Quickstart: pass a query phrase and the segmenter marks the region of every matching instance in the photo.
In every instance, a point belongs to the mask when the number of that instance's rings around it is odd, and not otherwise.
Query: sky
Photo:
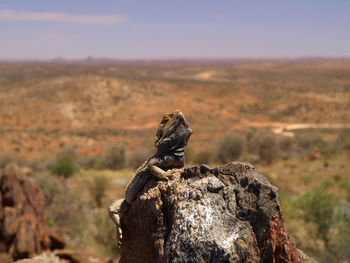
[[[336,57],[350,57],[350,0],[206,0],[90,0],[62,0],[58,1],[36,0],[0,0],[0,59],[48,59],[57,58],[76,59],[90,57],[100,57],[121,59],[212,58],[235,58]]]

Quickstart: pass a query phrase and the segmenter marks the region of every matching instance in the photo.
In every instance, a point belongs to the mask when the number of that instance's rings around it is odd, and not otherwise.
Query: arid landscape
[[[84,156],[104,151],[105,147],[112,142],[122,142],[132,149],[146,145],[150,147],[153,140],[152,136],[163,114],[177,108],[182,109],[196,134],[191,140],[191,148],[201,149],[211,146],[223,134],[234,131],[246,133],[248,130],[257,129],[275,130],[293,124],[328,124],[350,126],[350,88],[349,84],[350,60],[302,59],[298,60],[256,60],[192,61],[118,62],[34,63],[4,63],[0,64],[1,132],[1,146],[3,151],[18,152],[21,156],[42,157],[64,145],[75,146]]]
[[[109,219],[106,209],[113,199],[122,198],[125,186],[134,173],[134,169],[152,154],[155,133],[163,114],[179,108],[184,114],[194,132],[185,151],[187,165],[206,163],[212,167],[232,161],[249,161],[279,189],[288,229],[298,247],[321,262],[337,262],[350,259],[350,140],[350,59],[305,58],[301,59],[173,60],[117,61],[101,59],[18,62],[0,61],[0,170],[13,161],[18,163],[27,177],[31,178],[43,188],[46,200],[49,225],[55,228],[63,235],[68,247],[74,250],[88,250],[104,256],[118,256],[118,250],[109,244],[115,241],[113,224]]]

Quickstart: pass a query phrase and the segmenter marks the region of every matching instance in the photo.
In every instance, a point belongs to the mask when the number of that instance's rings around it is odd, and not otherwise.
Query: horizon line
[[[56,63],[63,62],[104,62],[102,61],[111,62],[125,62],[150,61],[148,62],[157,61],[215,61],[221,61],[244,60],[292,60],[315,59],[319,59],[332,60],[343,59],[347,60],[350,59],[350,56],[324,56],[321,55],[317,56],[284,56],[250,57],[192,57],[188,56],[180,57],[157,57],[149,58],[145,57],[131,58],[105,57],[96,57],[90,56],[78,58],[59,57],[49,58],[0,58],[0,62],[58,62]]]

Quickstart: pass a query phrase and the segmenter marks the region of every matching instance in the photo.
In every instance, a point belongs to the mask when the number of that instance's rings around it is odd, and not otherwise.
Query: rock
[[[312,151],[309,155],[309,160],[314,161],[312,160],[317,160],[321,158],[321,154],[318,147],[314,147]]]
[[[23,260],[19,260],[14,263],[48,263],[48,261],[45,261],[41,259],[21,259]]]
[[[58,257],[54,252],[48,252],[50,253],[45,252],[41,254],[36,256],[33,258],[20,260],[15,262],[16,263],[70,263],[69,261],[63,260]]]
[[[277,188],[271,185],[267,179],[256,172],[253,166],[248,163],[233,162],[226,165],[212,169],[206,166],[186,168],[183,173],[176,176],[171,181],[161,181],[151,177],[128,210],[120,213],[120,223],[122,231],[122,237],[120,241],[121,263],[156,262],[267,262],[275,263],[283,262],[302,262],[300,254],[286,228]]]
[[[3,263],[11,263],[13,262],[12,258],[9,254],[5,253],[1,253],[0,251],[0,262]]]
[[[308,256],[302,251],[298,249],[299,255],[300,253],[301,263],[317,263],[317,261],[313,258]]]
[[[15,260],[32,257],[40,253],[45,250],[52,249],[58,247],[62,247],[62,239],[58,238],[59,234],[48,228],[45,210],[45,199],[41,189],[31,181],[25,179],[20,169],[14,163],[6,167],[0,178],[0,231],[1,235],[0,242],[0,247],[1,251],[10,254]]]
[[[66,260],[71,263],[114,263],[114,260],[99,256],[89,252],[85,252],[68,250],[56,250],[55,253],[59,258]]]
[[[56,250],[53,252],[46,252],[29,259],[25,259],[14,262],[17,263],[116,263],[116,260],[110,259],[96,255],[90,252],[83,251],[61,250]]]
[[[66,244],[62,236],[56,231],[51,228],[48,228],[47,230],[50,240],[51,249],[62,249],[64,248]]]

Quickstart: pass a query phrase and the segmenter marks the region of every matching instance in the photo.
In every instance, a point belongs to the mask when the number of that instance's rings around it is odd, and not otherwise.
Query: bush
[[[114,245],[118,242],[116,235],[115,229],[115,225],[105,212],[104,209],[103,211],[99,211],[95,214],[94,219],[95,223],[97,227],[97,231],[95,232],[94,237],[95,241],[100,245],[102,250],[104,250],[104,254],[111,257],[117,258],[119,255],[119,250],[118,246]]]
[[[46,205],[49,206],[53,201],[56,195],[59,194],[59,183],[60,183],[57,177],[53,176],[48,172],[41,172],[35,176],[35,179],[38,184],[42,190],[45,197]]]
[[[290,137],[282,136],[284,137],[279,138],[277,142],[278,148],[281,158],[285,160],[288,159],[294,155],[295,155],[295,146],[294,139]]]
[[[320,152],[323,156],[328,158],[334,155],[338,152],[339,148],[336,142],[331,141],[327,142],[325,141],[321,141],[323,142],[318,143],[318,148]]]
[[[219,160],[223,163],[231,162],[240,158],[244,152],[246,147],[246,142],[245,137],[238,135],[235,134],[231,135],[227,135],[219,139],[217,143],[217,156]]]
[[[53,168],[52,172],[55,174],[59,176],[63,176],[66,178],[72,176],[75,172],[76,171],[75,167],[72,163],[62,161],[64,162],[57,162]]]
[[[109,180],[107,177],[103,176],[97,176],[93,178],[93,182],[91,182],[88,188],[91,196],[98,207],[101,207],[102,205],[102,201],[106,194],[106,192],[109,186]]]
[[[59,162],[70,163],[77,167],[78,166],[78,162],[80,158],[80,154],[75,148],[69,147],[64,147],[66,148],[59,149],[56,153],[56,161]]]
[[[316,132],[306,132],[304,133],[297,133],[296,135],[296,139],[297,143],[299,146],[300,147],[307,152],[317,146],[320,146],[320,144],[324,143],[323,138],[321,134]]]
[[[339,234],[336,238],[334,244],[332,244],[331,249],[332,254],[336,255],[338,260],[340,258],[344,259],[343,263],[344,262],[349,262],[350,258],[350,249],[349,251],[350,243],[350,216],[348,211],[350,211],[350,203],[348,202],[343,205],[341,212],[338,216],[341,218],[339,226]]]
[[[2,169],[6,167],[6,165],[12,162],[17,162],[17,156],[13,155],[15,154],[4,152],[6,153],[1,153],[0,156],[0,169]]]
[[[340,131],[339,131],[337,140],[341,145],[350,138],[350,128],[346,128],[348,129],[340,129]]]
[[[278,146],[280,150],[286,152],[290,152],[292,150],[293,146],[293,138],[284,136],[282,137],[278,140]]]
[[[5,168],[8,164],[13,162],[19,165],[20,166],[26,165],[29,162],[26,159],[13,153],[7,152],[2,152],[4,153],[0,153],[0,169],[1,169]]]
[[[84,216],[93,213],[93,210],[82,193],[84,193],[85,189],[79,189],[79,187],[83,188],[85,185],[80,185],[76,188],[66,184],[66,180],[60,180],[58,186],[59,191],[54,197],[52,202],[47,209],[48,223],[50,227],[55,227],[63,234],[68,245],[73,248],[86,248],[92,237],[91,231],[97,226],[95,226],[91,216]]]
[[[53,157],[47,157],[45,158],[40,159],[40,160],[37,170],[40,171],[45,171],[50,170],[51,172],[56,164],[56,159]]]
[[[56,152],[55,162],[52,169],[52,172],[57,175],[66,177],[66,178],[74,174],[78,168],[79,166],[78,164],[80,156],[79,152],[75,149],[71,147],[66,147],[61,149]]]
[[[92,155],[87,157],[82,161],[82,165],[87,169],[104,169],[105,167],[105,160],[104,156],[100,154],[95,154],[97,155]]]
[[[275,135],[270,133],[256,133],[252,138],[249,143],[249,149],[254,153],[258,154],[260,160],[268,164],[271,164],[276,157],[277,157],[278,151],[277,143]]]
[[[347,153],[350,157],[350,137],[348,138],[347,138],[345,142],[343,144],[343,148]]]
[[[131,153],[128,159],[128,162],[131,167],[135,169],[141,166],[147,159],[151,157],[151,155],[150,151],[146,148],[140,148],[135,151],[136,152]]]
[[[114,169],[119,169],[124,167],[126,160],[126,150],[124,146],[122,145],[116,144],[112,144],[106,149],[105,158],[105,164],[107,168]]]
[[[327,246],[329,239],[329,232],[332,225],[332,222],[335,209],[335,200],[331,195],[326,192],[328,186],[327,184],[323,184],[309,191],[303,195],[298,199],[298,204],[301,209],[303,219],[307,222],[311,222],[316,224],[318,232],[318,237],[324,241],[326,246]]]

